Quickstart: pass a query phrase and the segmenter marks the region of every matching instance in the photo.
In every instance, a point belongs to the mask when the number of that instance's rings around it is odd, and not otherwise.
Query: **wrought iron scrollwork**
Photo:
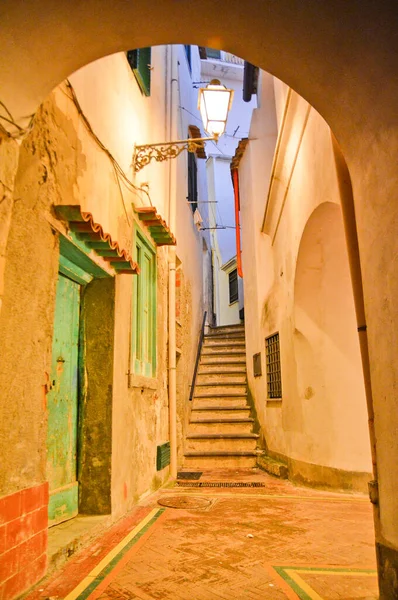
[[[210,140],[217,141],[218,137],[214,136],[213,137],[199,138],[191,138],[184,140],[165,143],[141,145],[136,145],[135,148],[133,158],[133,167],[135,172],[139,171],[147,165],[153,160],[160,162],[178,157],[185,149],[193,153],[203,148],[205,142]]]

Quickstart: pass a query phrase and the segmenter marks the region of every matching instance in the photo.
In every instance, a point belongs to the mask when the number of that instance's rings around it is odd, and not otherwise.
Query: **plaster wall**
[[[273,77],[261,71],[259,106],[253,113],[249,143],[243,156],[239,170],[241,216],[242,258],[245,305],[245,328],[247,355],[247,372],[249,392],[252,398],[256,400],[256,409],[262,428],[260,435],[265,431],[265,401],[267,394],[265,375],[264,336],[267,314],[263,310],[264,299],[272,288],[274,281],[273,257],[270,239],[261,231],[265,204],[272,172],[273,160],[277,138],[277,123]],[[255,378],[253,372],[253,355],[261,351],[262,369],[263,376]],[[270,427],[267,433],[267,444],[272,445],[272,434],[274,429]],[[270,410],[266,420],[272,421],[274,413]],[[266,445],[265,439],[261,438],[262,445]],[[282,447],[280,451],[284,452],[286,448]]]
[[[268,450],[304,462],[355,472],[368,473],[371,469],[366,407],[353,300],[339,196],[338,184],[329,129],[322,119],[304,100],[286,95],[276,82],[277,114],[283,115],[285,103],[290,101],[284,122],[280,117],[279,137],[268,198],[262,236],[268,238],[263,245],[266,261],[263,270],[259,272],[258,262],[251,278],[246,245],[248,233],[244,234],[243,249],[249,381]],[[282,400],[267,400],[264,338],[276,332],[280,332],[282,381]],[[241,195],[243,208],[242,227],[243,232],[251,210],[265,205],[248,184],[249,162],[251,177],[256,167],[254,154],[250,151],[242,161]],[[251,354],[261,351],[263,360],[263,376],[255,379],[252,374]],[[265,136],[256,127],[268,105],[263,101],[252,124],[251,137]],[[263,283],[257,283],[257,300],[252,292],[255,278]],[[261,322],[260,332],[256,339],[252,332],[257,329]]]
[[[229,290],[229,273],[237,268],[236,258],[234,257],[224,265],[222,267],[218,274],[218,283],[220,298],[220,311],[218,317],[218,325],[221,326],[241,323],[240,322],[239,309],[239,300],[230,303]],[[240,290],[241,295],[243,290]],[[239,287],[237,292],[239,293]]]

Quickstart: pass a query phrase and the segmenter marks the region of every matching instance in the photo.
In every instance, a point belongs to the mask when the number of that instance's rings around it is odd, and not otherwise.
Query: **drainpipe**
[[[238,168],[232,169],[233,186],[234,190],[235,212],[235,222],[236,242],[237,264],[237,270],[239,277],[243,278],[242,262],[241,257],[241,250],[240,227],[240,218],[239,211],[240,207],[239,184],[239,177]]]
[[[176,253],[175,246],[168,246],[168,338],[169,344],[168,367],[169,428],[170,442],[170,478],[176,478],[177,474],[177,423],[176,388]],[[170,80],[169,97],[169,134],[171,140],[177,139],[176,117],[178,108],[177,99],[178,72],[174,46],[170,45],[168,54]],[[177,161],[169,160],[169,210],[168,219],[170,230],[175,233],[176,229],[176,177]]]
[[[378,474],[377,469],[376,442],[374,424],[374,413],[370,371],[370,366],[367,331],[360,259],[352,187],[351,180],[347,166],[336,138],[331,134],[340,194],[344,225],[353,291],[357,323],[366,397],[373,473],[374,481],[369,483],[369,491],[371,502],[376,505],[378,500],[377,485]]]

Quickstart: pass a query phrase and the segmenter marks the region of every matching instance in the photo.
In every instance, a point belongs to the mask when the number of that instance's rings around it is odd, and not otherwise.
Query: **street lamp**
[[[206,87],[199,90],[198,103],[198,108],[201,114],[202,119],[205,131],[217,138],[225,132],[228,114],[231,108],[234,91],[225,87],[218,79],[213,79]]]
[[[213,79],[206,87],[199,89],[198,106],[202,119],[204,128],[210,135],[209,137],[199,138],[190,138],[183,140],[141,145],[135,145],[133,157],[133,167],[135,172],[139,171],[153,160],[160,162],[179,156],[185,149],[193,153],[197,150],[203,148],[205,142],[210,141],[218,141],[219,138],[225,131],[228,114],[231,107],[234,91],[225,87],[218,79]]]

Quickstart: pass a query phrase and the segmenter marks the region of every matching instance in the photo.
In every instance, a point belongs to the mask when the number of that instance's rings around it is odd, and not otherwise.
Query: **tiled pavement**
[[[59,572],[28,596],[29,600],[50,599],[82,600],[86,598],[138,600],[258,600],[300,599],[305,600],[374,600],[378,597],[371,506],[367,498],[356,495],[342,495],[299,488],[257,471],[244,473],[213,473],[212,477],[202,476],[201,481],[235,479],[261,482],[265,487],[249,488],[177,488],[162,490],[145,501],[125,519],[114,526],[89,548],[80,552]],[[185,508],[165,508],[157,503],[170,505],[177,504]]]

